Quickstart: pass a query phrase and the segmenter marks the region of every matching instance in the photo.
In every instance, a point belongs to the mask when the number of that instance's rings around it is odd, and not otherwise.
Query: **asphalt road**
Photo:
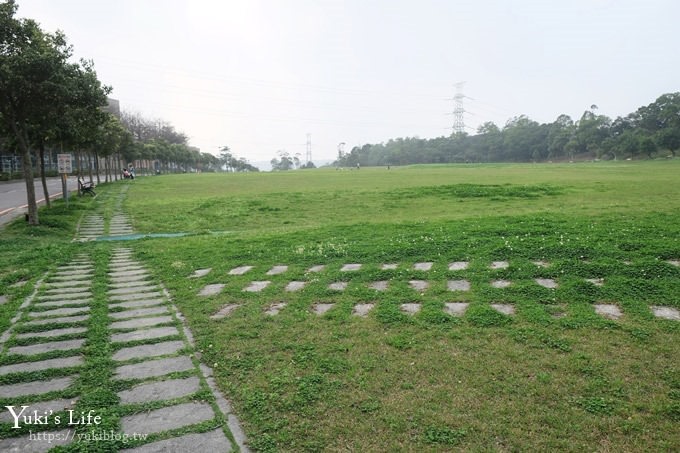
[[[0,226],[17,217],[22,215],[27,211],[26,206],[27,206],[26,183],[22,180],[0,182]],[[62,188],[61,181],[59,177],[47,178],[48,191],[51,198],[62,197]],[[38,204],[44,204],[44,198],[42,186],[40,179],[34,179],[34,183]],[[73,176],[68,178],[68,189],[74,197],[74,191],[77,191],[77,178]]]

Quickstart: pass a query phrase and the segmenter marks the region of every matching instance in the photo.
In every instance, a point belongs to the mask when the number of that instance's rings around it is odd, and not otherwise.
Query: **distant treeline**
[[[593,105],[576,121],[567,115],[560,115],[554,122],[541,124],[523,115],[510,119],[502,129],[492,122],[488,122],[479,127],[476,135],[459,134],[431,139],[409,138],[390,139],[387,143],[371,144],[353,148],[350,153],[340,152],[334,166],[378,166],[429,163],[490,162],[520,162],[585,159],[653,158],[659,156],[675,156],[680,147],[680,92],[663,94],[654,102],[637,110],[629,115],[611,120],[608,116],[597,114],[597,106]]]

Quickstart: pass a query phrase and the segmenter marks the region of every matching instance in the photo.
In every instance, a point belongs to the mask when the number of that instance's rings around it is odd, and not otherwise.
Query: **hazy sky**
[[[18,0],[20,16],[36,19],[46,31],[64,30],[77,56],[94,60],[100,80],[113,87],[112,97],[120,100],[121,108],[168,121],[191,138],[189,143],[215,155],[224,144],[252,162],[271,160],[279,149],[304,155],[307,133],[311,134],[313,160],[333,160],[342,141],[348,150],[355,146],[409,136],[428,138],[451,134],[456,83],[465,81],[465,123],[472,134],[482,122],[492,121],[502,127],[509,118],[522,114],[540,122],[551,122],[562,112],[576,119],[594,103],[600,112],[614,118],[652,102],[663,93],[680,91],[680,30],[680,1],[674,0],[211,0]]]

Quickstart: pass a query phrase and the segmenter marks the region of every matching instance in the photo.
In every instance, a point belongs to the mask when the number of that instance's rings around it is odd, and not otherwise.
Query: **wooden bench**
[[[79,176],[78,181],[78,187],[79,195],[82,196],[87,193],[94,197],[96,194],[94,190],[95,186],[94,183],[90,182],[85,182],[83,178]]]

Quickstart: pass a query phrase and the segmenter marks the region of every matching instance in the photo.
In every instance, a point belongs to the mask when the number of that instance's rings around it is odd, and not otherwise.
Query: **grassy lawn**
[[[125,243],[165,283],[195,335],[203,360],[214,367],[217,382],[233,403],[254,449],[265,451],[536,451],[677,451],[680,447],[680,322],[654,318],[650,306],[680,307],[680,268],[667,261],[680,259],[680,161],[535,165],[473,165],[314,170],[271,174],[204,174],[139,178],[132,183],[123,204],[139,233],[192,233],[182,238],[147,239]],[[51,241],[18,225],[0,233],[0,239],[11,255],[0,258],[2,285],[33,276],[83,250],[104,253],[112,244],[75,244],[68,242],[76,218],[93,203],[84,201],[44,231],[62,232]],[[616,321],[594,314],[595,303],[616,304],[624,314]],[[451,316],[443,310],[446,302],[468,302],[464,316]],[[206,284],[226,284],[220,294],[204,298],[197,294]],[[356,303],[375,304],[366,318],[351,315]],[[217,320],[210,317],[227,304],[240,305],[230,316]],[[508,317],[490,307],[497,302],[513,306],[516,314]],[[252,281],[271,281],[261,293],[243,291]],[[402,303],[420,303],[421,310],[411,317],[399,309]],[[287,304],[276,317],[264,314],[264,309],[279,301]],[[469,281],[469,291],[449,291],[448,281]],[[317,303],[334,304],[324,315],[315,315],[311,309]],[[285,288],[292,280],[307,283],[301,291],[287,292]],[[555,290],[540,286],[534,279],[552,279],[559,285]],[[228,275],[231,268],[254,266],[246,275]],[[213,270],[199,279],[186,278],[201,267]],[[266,275],[273,265],[288,265],[285,273]],[[467,269],[449,270],[450,262],[469,261]],[[343,264],[362,263],[358,271],[342,272]],[[428,288],[414,291],[410,281],[427,281]],[[493,261],[508,261],[507,269],[490,269]],[[346,282],[345,291],[329,290],[330,283]],[[433,263],[429,271],[413,269],[420,261]],[[368,287],[374,282],[386,282],[384,292]],[[508,288],[495,288],[492,281],[511,281]],[[307,271],[314,265],[326,265],[320,273]],[[385,263],[399,264],[395,269],[381,269]],[[10,290],[28,292],[31,284]],[[602,279],[601,287],[586,279]]]

